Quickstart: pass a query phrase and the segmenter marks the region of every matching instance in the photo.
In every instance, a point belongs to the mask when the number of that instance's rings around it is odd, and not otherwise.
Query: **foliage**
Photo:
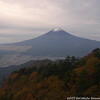
[[[41,67],[35,67],[23,68],[18,71],[13,72],[9,78],[8,79],[4,81],[3,85],[0,90],[0,100],[66,100],[67,97],[72,96],[90,96],[99,97],[100,95],[100,60],[98,56],[95,56],[100,53],[100,51],[96,50],[94,50],[90,55],[81,59],[80,60],[74,57],[69,57],[69,56],[64,60],[55,61],[54,63],[50,63],[46,65],[41,65]]]

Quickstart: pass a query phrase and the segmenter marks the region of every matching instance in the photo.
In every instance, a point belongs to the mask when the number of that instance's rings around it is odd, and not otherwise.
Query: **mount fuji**
[[[21,42],[14,44],[12,45],[25,46],[31,46],[31,47],[27,52],[28,54],[32,54],[34,56],[47,56],[62,57],[66,57],[67,55],[76,56],[83,56],[90,52],[92,52],[90,51],[96,48],[99,48],[100,46],[100,42],[96,41],[83,38],[78,37],[70,34],[60,28],[54,28],[54,29],[50,31],[43,35],[33,39]]]
[[[0,45],[0,57],[1,55],[0,62],[0,66],[5,65],[3,66],[12,65],[21,64],[26,62],[30,60],[45,59],[45,58],[50,59],[57,59],[61,57],[63,58],[67,56],[67,55],[72,56],[76,56],[81,57],[87,54],[92,51],[92,50],[96,48],[100,48],[100,41],[91,40],[75,36],[67,32],[60,28],[54,28],[54,29],[40,36],[39,37],[24,41],[16,43],[8,44],[4,45]]]

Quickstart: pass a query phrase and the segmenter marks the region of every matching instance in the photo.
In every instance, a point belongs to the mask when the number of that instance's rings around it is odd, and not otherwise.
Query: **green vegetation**
[[[100,53],[100,49],[95,49],[93,52],[81,59],[80,60],[74,57],[69,57],[69,56],[64,60],[55,61],[54,63],[50,63],[46,65],[41,65],[39,68],[35,67],[23,68],[18,71],[13,72],[9,78],[3,83],[3,85],[0,90],[0,100],[66,100],[67,97],[72,96],[86,96],[99,97],[100,95]]]

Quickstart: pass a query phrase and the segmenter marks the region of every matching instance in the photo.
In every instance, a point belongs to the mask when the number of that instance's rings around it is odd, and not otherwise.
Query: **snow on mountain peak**
[[[53,31],[61,31],[63,29],[59,28],[54,28]]]

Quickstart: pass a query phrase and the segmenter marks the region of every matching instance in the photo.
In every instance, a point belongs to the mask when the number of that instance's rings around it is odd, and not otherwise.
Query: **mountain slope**
[[[34,66],[38,67],[42,65],[45,65],[52,62],[53,64],[53,62],[47,59],[43,59],[45,60],[39,60],[33,61],[33,60],[23,64],[14,66],[14,65],[7,67],[0,67],[0,83],[2,83],[4,79],[6,79],[13,71],[18,70],[21,68],[29,67],[33,67]]]
[[[18,71],[13,72],[11,76],[3,83],[3,85],[0,90],[0,99],[3,100],[22,100],[26,99],[31,100],[66,100],[67,97],[100,97],[100,49],[95,49],[93,52],[83,58],[79,60],[74,57],[68,57],[64,60],[60,60],[60,61],[43,66],[41,64],[41,67],[37,68],[34,69],[34,67],[21,69]]]

